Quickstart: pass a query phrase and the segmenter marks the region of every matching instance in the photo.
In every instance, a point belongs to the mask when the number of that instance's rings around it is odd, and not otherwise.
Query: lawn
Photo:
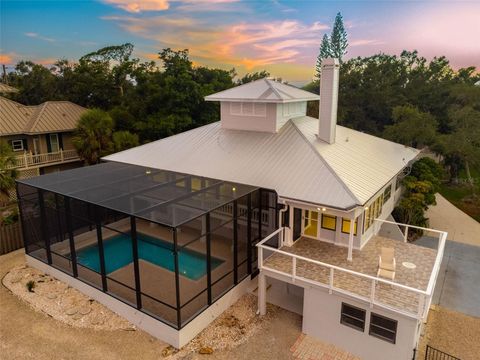
[[[471,166],[471,176],[473,179],[474,189],[468,183],[466,174],[464,169],[461,170],[458,176],[458,184],[454,184],[449,182],[443,183],[440,188],[439,193],[447,199],[447,200],[479,222],[480,222],[480,166]]]

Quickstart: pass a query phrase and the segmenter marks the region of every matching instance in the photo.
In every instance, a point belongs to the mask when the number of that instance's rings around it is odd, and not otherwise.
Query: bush
[[[35,281],[31,280],[26,283],[26,287],[29,292],[34,292],[34,291],[35,285],[36,287]]]

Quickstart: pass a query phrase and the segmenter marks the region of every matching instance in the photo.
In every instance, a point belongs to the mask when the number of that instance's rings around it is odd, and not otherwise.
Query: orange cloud
[[[13,63],[13,57],[11,55],[5,54],[0,54],[0,63],[3,64],[9,64]]]
[[[113,5],[128,12],[135,13],[139,13],[143,11],[161,11],[169,9],[169,0],[103,0],[105,3]]]
[[[329,27],[318,22],[311,24],[306,24],[296,20],[288,20],[264,22],[245,22],[229,25],[215,25],[202,20],[185,17],[158,16],[152,17],[117,16],[113,17],[104,17],[103,19],[117,22],[125,30],[134,34],[157,42],[159,47],[188,48],[193,59],[197,62],[217,66],[221,65],[230,67],[234,66],[250,70],[278,62],[285,63],[308,59],[313,63],[314,57],[304,53],[306,49],[316,49],[319,44],[323,31]]]

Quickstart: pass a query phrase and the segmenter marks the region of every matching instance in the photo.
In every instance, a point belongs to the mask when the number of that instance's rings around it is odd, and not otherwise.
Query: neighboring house
[[[418,154],[417,150],[337,125],[338,61],[329,58],[323,63],[320,96],[266,78],[205,97],[207,101],[220,101],[221,121],[109,156],[99,165],[22,181],[18,183],[28,263],[53,274],[102,302],[150,333],[178,347],[183,346],[245,292],[258,288],[259,312],[265,314],[267,300],[303,315],[303,332],[343,348],[365,359],[412,359],[422,327],[426,319],[445,244],[446,233],[427,229],[439,239],[437,251],[406,242],[409,227],[387,221],[400,195],[399,182]],[[307,101],[320,100],[320,120],[306,116]]]
[[[72,144],[72,134],[81,116],[87,109],[67,101],[49,101],[36,106],[27,106],[0,96],[0,139],[8,142],[17,156],[16,167],[20,172],[20,177],[24,178],[71,168],[78,166],[80,160]]]

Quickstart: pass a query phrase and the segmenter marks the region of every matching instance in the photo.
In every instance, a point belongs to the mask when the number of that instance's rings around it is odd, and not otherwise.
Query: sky
[[[135,45],[134,55],[143,60],[156,60],[161,48],[188,49],[194,64],[225,69],[235,68],[238,74],[266,69],[274,76],[295,83],[304,83],[311,80],[322,34],[330,33],[336,13],[341,11],[347,29],[349,45],[347,57],[368,56],[381,52],[398,55],[403,49],[416,50],[427,59],[444,54],[455,69],[472,65],[480,69],[480,0],[464,1],[448,0],[419,1],[415,0],[380,1],[262,0],[112,0],[16,1],[0,0],[0,63],[12,69],[18,60],[30,60],[47,66],[62,58],[75,61],[83,55],[105,46],[129,42]]]

